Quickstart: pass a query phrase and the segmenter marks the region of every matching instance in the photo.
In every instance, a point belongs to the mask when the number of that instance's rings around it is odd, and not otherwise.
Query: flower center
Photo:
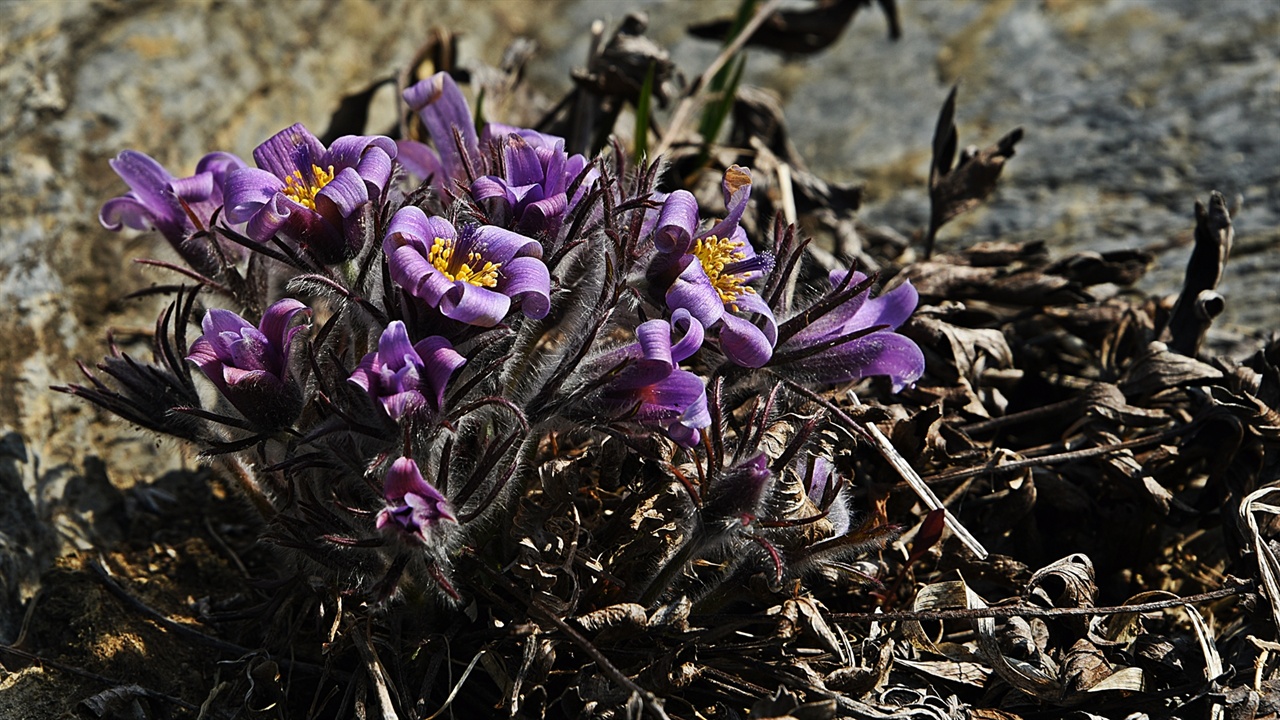
[[[312,165],[311,170],[312,182],[308,183],[300,170],[295,170],[293,174],[284,178],[285,186],[281,192],[297,203],[313,210],[316,209],[315,199],[320,190],[333,180],[336,174],[332,165],[325,169]]]
[[[745,279],[742,275],[725,271],[728,266],[746,259],[746,253],[741,249],[743,242],[714,236],[709,236],[697,241],[691,253],[699,259],[704,270],[722,301],[736,311],[735,301],[742,295],[755,293],[753,289],[744,285]]]
[[[500,264],[485,261],[479,252],[472,251],[468,254],[466,262],[459,265],[454,262],[455,248],[455,241],[451,239],[436,237],[429,252],[428,261],[447,278],[452,281],[462,281],[482,287],[496,287]]]

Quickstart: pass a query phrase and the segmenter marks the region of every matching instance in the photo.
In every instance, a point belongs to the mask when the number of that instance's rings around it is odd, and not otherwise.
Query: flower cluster
[[[899,329],[914,311],[918,297],[908,282],[872,297],[873,279],[852,270],[819,274],[817,260],[753,228],[769,225],[753,214],[751,171],[733,164],[718,175],[724,205],[703,209],[689,189],[659,190],[658,165],[629,167],[622,152],[586,159],[559,137],[491,122],[477,129],[469,106],[451,76],[439,73],[403,92],[426,134],[414,139],[350,134],[326,146],[301,124],[285,128],[252,151],[254,167],[224,152],[205,156],[191,177],[177,179],[147,155],[127,150],[111,163],[130,189],[101,208],[103,226],[157,230],[185,261],[184,288],[162,320],[162,367],[114,363],[119,392],[102,383],[69,390],[132,418],[145,387],[170,388],[147,401],[148,425],[199,443],[207,455],[235,455],[272,522],[272,535],[335,586],[334,596],[385,599],[405,582],[436,589],[446,605],[467,595],[472,579],[456,567],[466,557],[478,568],[525,568],[543,593],[575,566],[572,558],[547,571],[528,558],[559,542],[515,533],[546,533],[591,501],[611,513],[637,507],[676,529],[667,555],[628,558],[642,543],[611,535],[614,546],[581,553],[603,567],[577,581],[584,597],[649,603],[763,570],[777,581],[809,551],[781,528],[824,514],[826,534],[844,536],[851,526],[822,424],[835,422],[821,390],[875,375],[889,379],[865,388],[885,399],[923,377],[924,355]],[[580,542],[650,525],[620,517],[592,519]],[[185,331],[200,315],[202,334],[188,344]],[[593,469],[565,475],[584,456]],[[674,497],[690,508],[671,512]]]

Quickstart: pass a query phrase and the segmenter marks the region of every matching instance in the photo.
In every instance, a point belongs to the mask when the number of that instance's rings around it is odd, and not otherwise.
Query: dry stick
[[[662,706],[662,701],[651,692],[640,686],[610,662],[608,658],[584,636],[550,610],[544,607],[535,600],[530,599],[528,606],[539,618],[552,624],[588,655],[604,673],[617,683],[642,699],[646,709],[651,715],[662,720],[670,720]],[[523,599],[522,595],[518,590],[507,578],[485,565],[480,565],[481,569],[514,596]]]
[[[889,440],[874,423],[868,422],[865,426],[865,431],[879,451],[930,510],[943,510],[946,524],[960,541],[964,544],[980,559],[986,559],[989,554],[978,540],[958,521],[910,464],[898,453]],[[861,402],[851,389],[847,394],[854,404],[860,406]]]
[[[742,48],[755,32],[774,12],[781,4],[781,0],[769,0],[742,29],[729,45],[725,47],[691,87],[687,95],[683,98],[673,114],[672,119],[653,155],[655,157],[665,154],[671,147],[687,123],[696,103],[696,95],[710,82],[712,78],[731,57]]]
[[[1069,608],[1041,608],[1029,606],[1018,606],[973,608],[927,611],[903,611],[887,613],[831,613],[829,617],[840,620],[880,622],[915,621],[941,621],[959,619],[1029,617],[1049,617],[1111,615],[1148,612],[1210,601],[1256,591],[1257,581],[1250,580],[1245,584],[1188,596],[1131,605]]]
[[[112,688],[117,688],[129,686],[148,699],[158,700],[178,706],[190,711],[199,711],[200,707],[173,696],[158,692],[138,685],[115,679],[53,660],[9,646],[0,645],[0,653],[8,653],[53,669],[97,682]]]

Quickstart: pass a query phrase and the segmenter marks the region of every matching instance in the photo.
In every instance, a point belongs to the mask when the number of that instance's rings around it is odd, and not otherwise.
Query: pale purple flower
[[[377,514],[376,525],[378,529],[391,528],[415,541],[428,544],[432,541],[431,535],[445,523],[456,523],[457,519],[447,499],[423,477],[416,462],[406,457],[400,457],[392,465],[385,478],[383,494],[388,505]]]
[[[896,392],[918,380],[923,374],[925,367],[923,353],[914,341],[894,331],[911,316],[918,302],[918,294],[910,282],[905,282],[887,293],[871,299],[869,287],[813,321],[785,340],[778,348],[778,359],[793,358],[784,362],[785,366],[800,371],[820,383],[841,383],[869,376],[883,375],[889,377]],[[857,271],[848,279],[848,271],[836,270],[829,275],[833,288],[854,287],[866,280],[867,276]]]
[[[129,192],[106,202],[100,210],[99,220],[108,230],[117,231],[125,226],[139,230],[156,229],[194,270],[211,275],[219,271],[218,261],[209,244],[215,241],[211,236],[199,239],[193,237],[198,231],[207,230],[214,214],[223,204],[223,183],[230,173],[245,166],[244,162],[232,154],[221,152],[207,154],[198,162],[194,176],[176,179],[160,164],[145,154],[127,149],[110,162],[110,167],[131,187]]]
[[[700,234],[697,202],[688,191],[678,190],[670,194],[664,202],[654,236],[655,246],[659,252],[648,272],[649,280],[665,293],[667,307],[686,309],[710,331],[716,332],[721,351],[734,363],[747,367],[761,367],[769,360],[777,340],[777,324],[769,307],[749,284],[772,270],[773,258],[768,254],[757,255],[739,224],[749,198],[751,183],[750,171],[735,165],[726,171],[722,186],[728,215]]]
[[[310,314],[310,310],[297,300],[286,298],[269,307],[256,327],[231,311],[218,308],[209,309],[202,322],[203,334],[191,346],[187,359],[196,364],[221,392],[247,419],[264,429],[279,429],[291,423],[301,411],[303,402],[301,392],[290,376],[290,352],[293,339],[303,326],[291,326],[293,318],[300,313]]]
[[[392,321],[380,336],[377,351],[367,354],[352,373],[349,381],[362,388],[383,407],[391,418],[398,421],[404,416],[425,411],[437,413],[441,410],[446,384],[455,371],[466,363],[466,359],[456,352],[448,340],[438,336],[427,337],[415,344],[410,343],[405,325],[400,321]]]
[[[379,136],[343,136],[327,148],[302,125],[296,124],[278,133],[255,149],[254,156],[258,168],[243,168],[229,175],[225,191],[228,220],[246,223],[246,235],[257,242],[266,242],[276,235],[295,241],[306,248],[324,263],[335,262],[353,255],[359,250],[360,234],[348,228],[365,204],[380,201],[392,172],[392,160],[397,154],[395,141]]]
[[[610,354],[601,361],[609,363],[630,361],[621,372],[604,387],[601,398],[605,406],[616,411],[628,411],[627,419],[663,428],[671,439],[685,447],[695,447],[700,441],[700,430],[709,426],[711,420],[707,403],[705,384],[698,375],[678,368],[678,363],[693,355],[701,346],[704,334],[702,325],[685,310],[676,310],[671,321],[656,319],[642,323],[636,328],[637,343]],[[673,342],[673,332],[680,336]]]
[[[441,216],[427,217],[421,209],[410,206],[397,211],[391,222],[383,245],[393,280],[411,294],[438,308],[445,316],[464,323],[485,327],[497,325],[506,315],[513,300],[520,301],[521,311],[528,317],[536,319],[546,316],[550,306],[550,274],[542,259],[542,246],[531,238],[491,225],[465,225],[459,229]]]

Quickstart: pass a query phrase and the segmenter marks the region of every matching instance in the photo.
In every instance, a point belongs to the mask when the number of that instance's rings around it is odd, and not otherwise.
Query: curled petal
[[[429,248],[436,238],[456,240],[458,236],[454,226],[443,218],[436,216],[429,217],[418,207],[410,206],[401,209],[395,213],[388,227],[387,243],[390,243],[394,236],[401,235],[418,240],[423,243],[424,250]]]
[[[136,230],[149,230],[156,227],[156,214],[151,208],[137,198],[126,195],[108,200],[102,207],[99,214],[99,220],[103,227],[112,231],[117,231],[126,226]]]
[[[228,221],[236,224],[247,222],[274,198],[285,186],[281,179],[269,172],[255,168],[243,168],[232,172],[228,177],[223,190],[226,203],[226,214]]]
[[[662,252],[686,253],[698,226],[699,222],[697,201],[692,194],[684,190],[677,190],[668,195],[661,209],[654,237],[654,242],[657,249]]]
[[[725,314],[724,303],[698,260],[694,260],[686,266],[666,293],[667,306],[675,309],[684,308],[705,327],[710,327],[717,323]]]
[[[278,348],[287,353],[294,335],[300,330],[301,326],[289,327],[295,315],[302,312],[310,313],[310,309],[304,304],[294,298],[285,298],[275,303],[267,309],[260,322],[258,328],[272,346]]]
[[[370,197],[366,183],[359,173],[355,169],[348,168],[340,171],[333,180],[325,185],[317,195],[317,201],[322,197],[331,202],[342,218],[350,217],[359,206],[369,202]]]
[[[427,260],[426,253],[413,245],[404,245],[388,251],[388,265],[392,280],[411,294],[424,300],[433,306],[439,304],[442,297],[454,287],[455,283],[446,278]]]
[[[247,167],[244,161],[234,154],[225,152],[215,152],[207,154],[201,158],[196,167],[196,174],[210,173],[214,178],[216,184],[220,187],[225,180],[233,171]]]
[[[681,362],[694,354],[700,349],[704,339],[704,327],[687,309],[679,308],[673,312],[670,324],[672,330],[682,334],[678,340],[672,344],[670,353],[674,362]]]
[[[280,194],[275,194],[254,214],[247,218],[246,235],[257,242],[267,242],[277,233],[288,224],[295,214],[300,214],[309,210]],[[229,213],[228,218],[233,222],[238,222]]]
[[[925,363],[922,351],[912,340],[896,333],[883,331],[874,333],[835,347],[801,362],[800,367],[813,373],[819,382],[838,383],[876,375],[888,375],[896,393],[917,380],[923,375]]]
[[[545,264],[535,257],[526,256],[513,258],[502,267],[504,281],[500,287],[504,294],[521,302],[521,310],[528,318],[541,319],[548,314],[550,306],[550,276]]]
[[[301,172],[304,177],[310,177],[312,165],[319,165],[326,153],[323,144],[301,124],[295,124],[279,132],[257,147],[252,154],[258,167],[280,178],[292,176],[296,172]]]
[[[462,281],[457,281],[451,290],[443,295],[439,301],[439,309],[445,316],[463,323],[484,327],[492,327],[498,324],[509,310],[511,299],[507,295]]]
[[[876,325],[887,325],[892,329],[896,329],[907,320],[918,305],[919,298],[918,293],[908,280],[893,289],[863,303],[852,315],[846,323],[845,331]],[[844,273],[833,271],[831,277],[834,286],[838,286],[838,282],[843,280]],[[854,283],[860,282],[866,278],[859,273],[855,273]]]
[[[542,247],[538,242],[526,236],[492,225],[471,226],[465,230],[470,242],[465,244],[473,248],[482,248],[482,254],[487,261],[505,265],[513,258],[520,257],[542,258]]]
[[[755,368],[762,367],[772,356],[773,345],[762,330],[750,322],[726,312],[720,321],[719,340],[722,351],[729,360],[744,367]]]
[[[482,201],[497,198],[504,200],[509,207],[515,204],[517,199],[505,180],[496,176],[484,176],[476,179],[471,188],[471,196],[478,201]]]

